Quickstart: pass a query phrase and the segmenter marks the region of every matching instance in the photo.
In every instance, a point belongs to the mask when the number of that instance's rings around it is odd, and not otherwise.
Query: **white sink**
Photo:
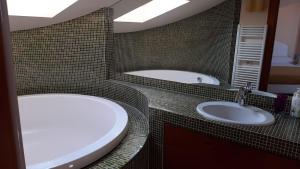
[[[239,104],[231,102],[220,101],[216,101],[214,102],[208,102],[202,103],[197,106],[197,111],[203,116],[207,119],[229,123],[239,124],[243,125],[264,126],[274,124],[275,120],[274,116],[270,113],[256,107],[252,106],[240,106]]]

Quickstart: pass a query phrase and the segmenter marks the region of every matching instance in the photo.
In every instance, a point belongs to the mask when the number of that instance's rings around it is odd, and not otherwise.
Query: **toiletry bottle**
[[[300,88],[298,88],[298,89],[294,94],[293,98],[292,99],[291,110],[291,114],[293,117],[300,118]]]

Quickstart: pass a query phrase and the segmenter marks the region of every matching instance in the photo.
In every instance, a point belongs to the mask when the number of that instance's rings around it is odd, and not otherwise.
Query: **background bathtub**
[[[220,84],[219,80],[214,77],[207,75],[199,73],[191,72],[187,71],[169,70],[141,70],[143,71],[139,71],[125,72],[125,74],[126,74],[144,77],[171,81],[189,84],[203,83],[216,85],[220,85]]]
[[[47,94],[41,95],[22,96],[18,98],[20,111],[22,132],[26,163],[27,169],[70,168],[80,168],[85,166],[100,158],[114,148],[126,134],[128,118],[126,111],[119,105],[111,101],[101,98],[89,96],[62,94]]]

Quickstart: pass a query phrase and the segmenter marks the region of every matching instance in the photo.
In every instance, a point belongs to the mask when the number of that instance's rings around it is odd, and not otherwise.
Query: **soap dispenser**
[[[291,110],[291,114],[293,117],[300,118],[300,88],[298,88],[296,92],[295,91],[294,95],[292,99]]]

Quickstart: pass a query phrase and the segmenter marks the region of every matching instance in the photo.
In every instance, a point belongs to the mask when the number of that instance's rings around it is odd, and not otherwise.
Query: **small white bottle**
[[[295,91],[294,95],[292,99],[291,110],[291,114],[293,117],[300,118],[300,88],[298,88],[296,92]]]

